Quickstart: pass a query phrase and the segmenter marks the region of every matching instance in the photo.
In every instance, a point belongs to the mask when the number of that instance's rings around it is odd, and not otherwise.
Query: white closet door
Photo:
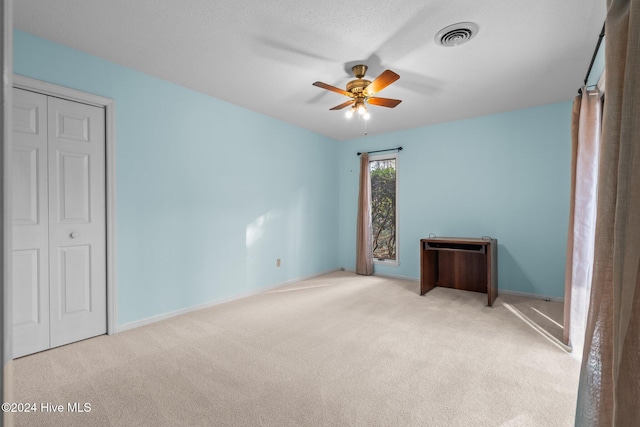
[[[105,122],[103,109],[57,98],[48,97],[49,228],[50,262],[49,280],[50,284],[50,327],[51,347],[57,346],[106,333],[106,241],[105,218]]]
[[[13,253],[12,274],[13,354],[17,357],[49,348],[49,258],[47,180],[47,96],[22,90],[13,89],[12,168]]]

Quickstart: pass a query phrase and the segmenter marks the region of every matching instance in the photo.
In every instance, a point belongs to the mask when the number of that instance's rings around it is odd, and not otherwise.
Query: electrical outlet
[[[281,260],[279,257],[276,261],[276,267],[280,267],[281,265]]]

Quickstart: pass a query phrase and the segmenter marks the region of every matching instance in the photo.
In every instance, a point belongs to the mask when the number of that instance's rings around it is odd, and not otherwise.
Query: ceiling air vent
[[[477,24],[470,22],[462,22],[445,27],[436,34],[435,39],[437,44],[447,47],[457,46],[465,43],[472,39],[478,32],[478,28]]]

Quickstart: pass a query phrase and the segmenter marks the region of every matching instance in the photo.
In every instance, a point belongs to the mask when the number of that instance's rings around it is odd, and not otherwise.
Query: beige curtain
[[[596,209],[599,153],[601,141],[601,94],[599,90],[588,91],[583,86],[581,95],[575,97],[572,114],[572,168],[570,213],[567,246],[567,261],[565,282],[564,341],[571,346],[576,354],[582,354],[591,286],[594,254]]]
[[[373,269],[372,246],[371,223],[370,198],[369,158],[367,153],[362,153],[360,161],[359,193],[358,202],[357,234],[356,249],[356,273],[363,275],[373,275]]]
[[[597,211],[595,257],[590,306],[588,316],[575,422],[576,426],[636,426],[640,419],[640,71],[640,0],[607,0],[605,67],[607,75],[603,125],[603,138],[600,159]]]

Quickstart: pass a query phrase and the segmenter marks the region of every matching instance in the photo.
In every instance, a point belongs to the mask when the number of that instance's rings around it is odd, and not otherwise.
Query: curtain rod
[[[391,151],[395,150],[399,151],[403,150],[403,147],[399,146],[400,147],[387,149],[378,150],[367,152],[367,154],[374,153],[389,151]],[[357,152],[357,156],[359,156],[363,153],[361,152]]]
[[[594,52],[592,56],[591,61],[586,74],[584,81],[584,85],[586,86],[589,77],[594,63],[601,44],[603,38],[605,34],[605,30],[606,20],[605,23],[604,23],[597,42]],[[579,94],[582,94],[582,88],[579,88],[578,91]]]

